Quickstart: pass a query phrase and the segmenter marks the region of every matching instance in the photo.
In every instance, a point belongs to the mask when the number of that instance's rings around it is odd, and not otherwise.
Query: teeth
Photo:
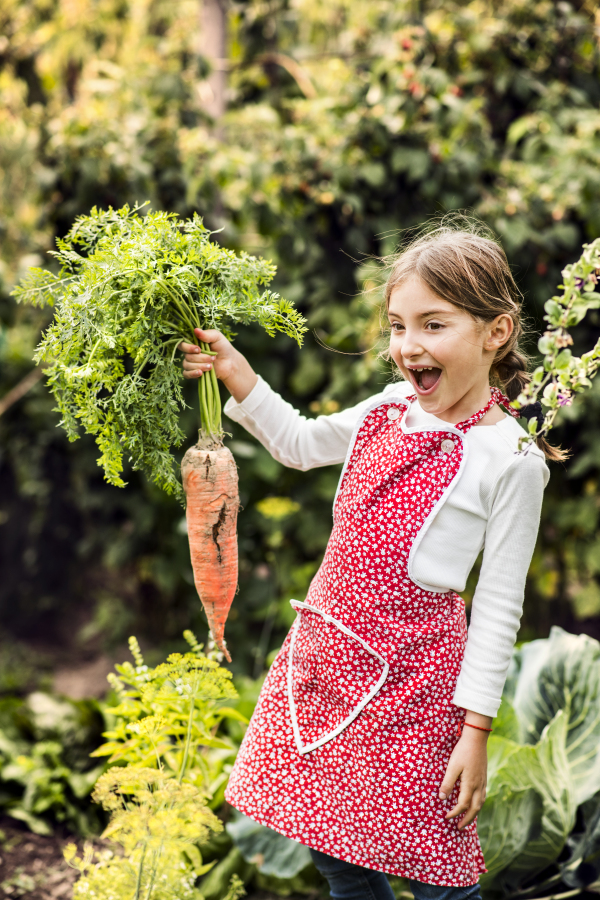
[[[413,371],[420,372],[427,370],[431,371],[433,367],[422,367],[420,368],[413,368]]]

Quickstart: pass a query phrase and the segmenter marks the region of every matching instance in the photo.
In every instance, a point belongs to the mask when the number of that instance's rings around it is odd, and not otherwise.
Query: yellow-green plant
[[[111,814],[103,836],[117,845],[118,851],[94,852],[90,846],[78,857],[74,844],[67,847],[64,858],[82,874],[75,887],[74,900],[193,900],[201,896],[195,888],[196,879],[208,871],[197,845],[206,841],[211,832],[221,831],[223,826],[210,807],[227,777],[223,766],[236,752],[232,741],[218,736],[218,726],[224,718],[244,718],[224,703],[236,696],[230,673],[219,665],[214,650],[206,653],[190,631],[184,633],[191,651],[171,654],[166,662],[152,668],[146,665],[135,637],[129,640],[134,663],[125,662],[108,678],[120,702],[106,712],[114,717],[114,725],[104,736],[109,740],[95,751],[93,756],[108,756],[113,766],[97,781],[92,798]],[[228,896],[232,900],[241,895],[241,884],[232,882]]]
[[[579,357],[574,356],[569,348],[574,342],[568,330],[581,322],[589,310],[600,308],[600,294],[597,290],[598,280],[600,276],[600,237],[589,244],[584,244],[582,254],[578,261],[565,267],[562,274],[564,282],[559,287],[563,293],[548,300],[545,305],[548,328],[538,342],[538,349],[544,358],[542,364],[535,369],[530,382],[513,404],[517,409],[540,400],[546,410],[539,420],[532,418],[529,422],[529,436],[521,438],[520,449],[524,450],[538,437],[545,435],[552,426],[561,407],[571,405],[574,393],[591,386],[590,380],[600,366],[600,338],[592,349]]]

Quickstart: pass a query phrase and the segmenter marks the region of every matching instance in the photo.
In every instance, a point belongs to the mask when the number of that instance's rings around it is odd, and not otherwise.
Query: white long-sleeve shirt
[[[453,700],[454,704],[484,715],[496,716],[522,612],[525,581],[538,531],[543,491],[550,476],[542,453],[535,446],[526,454],[516,454],[519,439],[525,432],[512,417],[507,416],[497,424],[472,427],[463,438],[464,455],[461,470],[417,535],[409,559],[408,576],[419,586],[432,592],[463,591],[469,574],[482,548],[484,552],[479,579],[473,600],[466,649]],[[230,399],[223,410],[229,417],[243,425],[281,464],[302,470],[344,462],[351,449],[356,430],[367,410],[379,404],[414,393],[407,381],[390,384],[381,393],[339,413],[308,420],[260,379],[242,404]],[[414,401],[404,422],[407,431],[452,431],[453,426],[428,413]]]

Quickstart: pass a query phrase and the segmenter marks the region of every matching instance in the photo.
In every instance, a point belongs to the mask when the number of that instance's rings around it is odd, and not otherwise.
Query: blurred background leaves
[[[8,292],[29,265],[40,264],[54,239],[91,207],[150,201],[154,208],[202,216],[225,246],[263,255],[279,266],[275,289],[299,305],[312,329],[303,351],[250,327],[239,330],[237,344],[267,381],[307,415],[331,412],[379,390],[392,374],[377,354],[383,343],[379,305],[380,265],[371,259],[394,251],[402,231],[450,210],[471,210],[500,235],[524,292],[532,339],[541,329],[542,302],[553,294],[563,266],[577,257],[581,243],[600,234],[598,196],[600,152],[598,13],[594,3],[539,0],[475,0],[461,4],[436,0],[331,0],[242,0],[225,5],[211,0],[6,0],[0,0],[0,236],[0,402],[31,373],[31,354],[48,313],[16,307]],[[0,414],[0,612],[9,644],[19,639],[43,652],[84,659],[119,645],[134,630],[147,645],[176,644],[184,628],[207,631],[193,584],[181,508],[133,472],[124,491],[103,483],[91,438],[68,445],[42,380]],[[258,676],[291,622],[290,597],[302,600],[325,547],[338,471],[333,467],[306,473],[285,469],[235,423],[227,424],[240,472],[240,588],[227,627],[237,672]],[[600,544],[598,540],[600,445],[600,383],[565,411],[558,439],[574,450],[572,462],[553,468],[527,591],[521,638],[546,637],[552,624],[600,636]],[[600,332],[597,314],[577,328],[575,353],[590,347]],[[181,424],[193,442],[197,414],[189,409]],[[186,385],[188,404],[195,404],[194,387]]]

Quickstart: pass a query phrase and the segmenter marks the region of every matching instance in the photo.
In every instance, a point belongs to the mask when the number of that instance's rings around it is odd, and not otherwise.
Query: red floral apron
[[[462,437],[497,402],[509,402],[495,388],[486,406],[465,422],[436,431],[413,430],[405,425],[406,413],[414,397],[386,402],[368,411],[360,424],[342,476],[334,508],[334,526],[321,567],[311,583],[306,602],[291,601],[298,616],[270,670],[229,781],[226,798],[238,810],[285,835],[332,856],[364,867],[437,885],[464,886],[476,883],[485,866],[474,822],[459,832],[456,819],[443,818],[458,800],[458,785],[445,802],[437,796],[465,712],[451,703],[462,662],[467,633],[464,602],[456,593],[430,592],[411,579],[411,557],[462,468],[467,450]]]

